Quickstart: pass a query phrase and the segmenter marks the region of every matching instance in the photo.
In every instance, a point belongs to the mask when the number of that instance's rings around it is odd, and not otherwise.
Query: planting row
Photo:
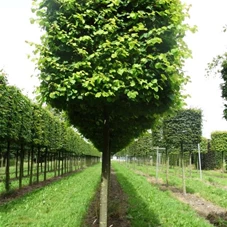
[[[187,205],[179,201],[175,198],[167,191],[163,191],[159,190],[156,186],[148,182],[145,177],[136,174],[131,170],[124,165],[120,164],[116,162],[113,162],[113,166],[116,171],[117,177],[124,191],[128,195],[129,205],[128,216],[131,221],[131,226],[135,227],[146,226],[160,226],[167,227],[171,226],[180,227],[186,226],[199,227],[213,226],[201,217],[192,209]]]
[[[202,171],[202,179],[198,170],[186,169],[185,178],[186,193],[194,194],[198,195],[211,202],[227,210],[227,200],[224,198],[227,198],[227,189],[226,191],[227,184],[225,175],[219,171]],[[157,173],[157,166],[145,165],[141,165],[125,163],[128,168],[132,168],[133,170],[137,170],[141,171],[145,174],[149,175],[155,178],[157,183],[161,182],[165,182],[165,184],[176,187],[183,191],[182,173],[182,169],[179,167],[173,167],[166,171],[166,166],[160,166]]]
[[[0,226],[4,227],[9,226],[22,226],[20,227],[35,226],[82,226],[83,220],[88,210],[89,204],[95,193],[100,182],[100,164],[98,164],[72,175],[66,177],[56,182],[32,192],[20,198],[7,203],[0,206]]]
[[[8,146],[15,146],[17,150],[20,146],[48,147],[50,151],[62,150],[79,154],[97,155],[98,153],[94,147],[84,141],[84,139],[66,122],[63,114],[58,114],[54,113],[54,110],[49,110],[31,102],[27,97],[23,95],[19,89],[14,86],[7,85],[6,79],[4,74],[0,71],[0,143],[0,153],[3,148],[8,149]]]

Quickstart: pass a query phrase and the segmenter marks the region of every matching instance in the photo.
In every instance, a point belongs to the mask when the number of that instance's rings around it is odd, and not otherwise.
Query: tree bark
[[[34,145],[32,145],[31,150],[31,159],[30,172],[30,176],[29,185],[32,185],[33,181],[33,171],[34,157]]]
[[[99,227],[107,227],[108,223],[108,203],[109,189],[110,169],[111,161],[110,163],[110,158],[109,139],[109,119],[108,114],[104,113],[104,128],[103,132],[104,146],[102,157],[102,164],[101,183],[100,202],[100,206],[99,223]]]
[[[36,180],[38,184],[39,182],[39,167],[40,153],[40,147],[38,147],[37,155],[36,162],[37,167],[36,165],[37,169],[36,176],[37,180]]]
[[[186,195],[186,188],[185,179],[185,175],[184,160],[184,155],[183,146],[183,142],[181,142],[181,158],[182,172],[182,177],[183,191],[183,195]]]
[[[45,147],[44,160],[44,181],[46,181],[47,171],[47,155],[48,151],[47,147]]]
[[[7,145],[6,157],[5,172],[5,188],[7,192],[10,190],[10,143],[8,140]]]
[[[22,142],[21,146],[20,155],[20,162],[19,177],[19,188],[22,188],[22,183],[24,172],[24,145]]]
[[[169,182],[169,154],[167,148],[166,149],[166,184],[168,188]]]

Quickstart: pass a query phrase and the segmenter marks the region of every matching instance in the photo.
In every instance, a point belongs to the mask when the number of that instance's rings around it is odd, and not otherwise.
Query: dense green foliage
[[[87,143],[75,130],[75,129],[67,125],[67,124],[60,120],[60,118],[49,111],[33,103],[25,96],[24,96],[17,87],[7,85],[7,83],[1,83],[0,86],[0,134],[1,146],[7,142],[17,145],[23,144],[28,146],[43,147],[48,147],[50,151],[62,150],[79,154],[97,155],[98,153],[96,149],[94,149],[92,145]],[[5,75],[1,74],[2,78]]]
[[[218,152],[226,152],[227,150],[227,131],[216,131],[211,133],[211,150]]]
[[[197,149],[197,144],[200,143],[202,134],[202,115],[201,110],[195,109],[183,109],[179,111],[178,111],[175,116],[171,116],[171,117],[164,120],[163,129],[163,136],[167,147],[171,146],[178,147],[179,147],[181,142],[185,145],[183,150],[190,150]]]
[[[85,137],[90,139],[99,150],[103,150],[103,126],[107,121],[110,132],[110,145],[112,153],[118,151],[124,147],[134,138],[139,136],[146,129],[150,129],[157,116],[171,108],[178,108],[182,103],[181,87],[187,80],[181,69],[184,63],[184,59],[189,56],[189,52],[183,39],[189,27],[183,22],[187,15],[187,9],[178,1],[170,1],[130,0],[126,1],[118,0],[94,1],[88,0],[82,2],[78,0],[45,0],[39,1],[33,0],[34,6],[33,12],[37,15],[36,21],[45,32],[41,39],[41,45],[37,44],[35,52],[39,53],[37,64],[40,71],[39,77],[41,81],[40,92],[43,100],[53,106],[67,111],[72,124],[76,126]]]

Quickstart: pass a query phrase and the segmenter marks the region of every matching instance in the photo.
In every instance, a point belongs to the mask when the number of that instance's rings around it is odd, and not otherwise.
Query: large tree
[[[184,22],[188,12],[179,0],[162,0],[158,1],[144,0],[46,0],[38,1],[34,0],[34,11],[37,17],[36,19],[41,27],[45,31],[41,39],[41,44],[36,46],[35,52],[40,53],[36,63],[40,71],[39,78],[41,82],[40,91],[42,99],[53,106],[65,110],[68,114],[71,122],[86,137],[91,140],[98,149],[103,152],[103,161],[102,184],[108,186],[109,172],[109,152],[115,153],[125,147],[133,138],[138,136],[152,125],[159,115],[172,108],[178,108],[182,103],[182,97],[181,92],[182,86],[187,80],[181,69],[184,63],[184,59],[189,56],[189,52],[183,40],[185,33],[189,28]],[[106,190],[104,194],[109,194]]]

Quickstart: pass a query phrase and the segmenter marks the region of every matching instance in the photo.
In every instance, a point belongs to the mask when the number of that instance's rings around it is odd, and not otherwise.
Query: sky
[[[186,100],[188,107],[202,109],[203,113],[203,137],[209,138],[212,131],[223,130],[227,131],[227,121],[223,119],[223,112],[224,106],[220,88],[221,79],[217,76],[210,76],[209,78],[205,77],[207,65],[214,57],[227,51],[227,33],[222,32],[224,24],[227,24],[227,16],[226,12],[227,6],[227,0],[184,0],[185,3],[192,5],[190,11],[190,19],[187,21],[192,25],[197,25],[198,31],[194,34],[189,33],[185,39],[192,52],[193,58],[186,61],[184,69],[186,74],[191,77],[191,83],[186,86],[186,91],[191,97]],[[39,85],[37,77],[32,76],[36,72],[34,63],[26,56],[31,53],[32,49],[25,41],[39,42],[39,38],[41,33],[39,28],[35,25],[30,25],[30,18],[32,17],[31,8],[31,0],[0,0],[0,26],[1,30],[0,41],[0,69],[4,69],[8,76],[9,83],[22,89],[23,93],[34,99],[33,91],[35,86]]]

